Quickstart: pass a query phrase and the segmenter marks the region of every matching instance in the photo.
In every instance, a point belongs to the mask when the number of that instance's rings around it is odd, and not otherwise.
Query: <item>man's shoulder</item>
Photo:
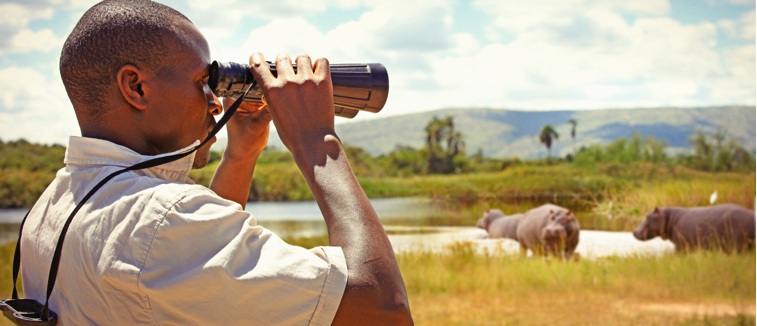
[[[152,201],[162,202],[170,207],[174,207],[178,205],[184,205],[188,202],[201,202],[206,203],[225,202],[226,200],[222,198],[210,189],[202,185],[176,182],[171,182],[159,179],[150,179],[151,185],[143,190],[144,195],[150,196]]]

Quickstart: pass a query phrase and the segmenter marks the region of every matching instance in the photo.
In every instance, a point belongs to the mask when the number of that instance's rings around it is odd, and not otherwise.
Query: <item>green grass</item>
[[[528,258],[496,252],[477,254],[472,244],[459,243],[449,247],[449,253],[409,252],[398,254],[397,259],[405,281],[416,325],[755,325],[755,251],[740,255],[729,255],[718,252],[699,252],[683,255],[616,257],[566,262]],[[0,288],[3,298],[9,298],[11,286],[11,263],[15,242],[0,247]],[[327,244],[327,237],[285,239],[290,243],[307,247]],[[11,325],[3,318],[0,325]]]
[[[716,252],[701,252],[689,255],[673,255],[654,257],[607,258],[574,262],[551,261],[494,253],[484,255],[476,254],[471,245],[459,244],[451,248],[451,254],[417,253],[404,253],[397,256],[406,284],[415,320],[420,325],[553,325],[669,325],[678,323],[696,325],[754,323],[755,287],[755,252],[743,255],[728,255]],[[736,314],[718,312],[724,307]]]
[[[0,246],[0,296],[3,296],[0,299],[10,298],[12,290],[12,265],[14,252],[16,244],[14,240],[13,242]],[[19,281],[19,290],[21,287]]]
[[[714,301],[755,297],[755,254],[729,255],[717,252],[699,252],[688,255],[613,257],[573,262],[547,261],[496,252],[483,255],[475,254],[475,249],[470,243],[460,243],[450,248],[453,254],[415,253],[400,255],[399,261],[408,282],[416,293],[495,292],[506,291],[517,296],[539,293],[564,294],[568,295],[579,290],[614,293],[620,296],[645,300],[682,300],[688,298],[697,298]]]
[[[449,247],[449,253],[405,252],[398,254],[397,259],[405,281],[415,321],[419,325],[712,325],[755,325],[755,252],[732,256],[721,252],[703,251],[682,255],[611,257],[567,262],[527,258],[501,252],[478,253],[472,244],[461,242]],[[290,243],[306,246],[327,245],[327,237],[306,239],[285,239]]]

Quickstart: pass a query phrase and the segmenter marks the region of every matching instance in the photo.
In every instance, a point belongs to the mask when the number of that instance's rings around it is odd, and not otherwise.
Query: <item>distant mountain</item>
[[[710,134],[719,128],[725,129],[728,139],[733,138],[750,152],[755,153],[755,106],[731,106],[727,107],[581,110],[546,111],[523,111],[499,109],[446,109],[336,124],[337,133],[345,144],[360,147],[374,155],[385,154],[402,145],[420,148],[424,146],[426,124],[435,116],[440,117],[453,116],[456,130],[462,132],[469,155],[480,149],[486,157],[501,158],[537,158],[546,156],[546,149],[537,139],[543,125],[551,124],[559,134],[559,138],[553,145],[552,153],[563,156],[584,145],[605,144],[622,137],[628,137],[635,133],[645,136],[652,136],[657,140],[664,140],[671,152],[690,151],[689,137],[697,130]],[[570,118],[577,120],[575,146],[570,135]],[[277,135],[273,132],[268,146],[284,148]],[[225,145],[225,139],[219,139],[220,146]]]

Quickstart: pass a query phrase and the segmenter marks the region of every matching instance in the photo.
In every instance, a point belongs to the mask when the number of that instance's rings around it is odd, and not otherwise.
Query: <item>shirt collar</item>
[[[67,166],[107,166],[126,167],[151,159],[186,152],[191,150],[195,147],[200,144],[199,140],[188,146],[174,152],[161,154],[156,156],[142,155],[124,146],[105,140],[83,137],[71,136],[69,139],[69,145],[66,151],[64,162]],[[195,154],[194,152],[185,157],[168,163],[142,170],[149,175],[170,181],[191,182],[187,175],[192,168]]]

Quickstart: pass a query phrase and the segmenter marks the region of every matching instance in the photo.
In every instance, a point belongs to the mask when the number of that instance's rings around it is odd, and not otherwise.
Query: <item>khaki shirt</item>
[[[238,204],[220,197],[208,188],[193,184],[187,176],[192,164],[193,154],[183,159],[145,170],[126,172],[112,179],[90,198],[75,217],[66,235],[56,284],[50,300],[50,308],[59,315],[60,325],[324,325],[331,323],[342,297],[347,281],[347,267],[340,247],[320,247],[309,249],[289,245],[270,231],[258,225],[254,217]],[[64,222],[81,198],[98,182],[114,171],[151,158],[110,142],[91,138],[71,137],[63,168],[32,209],[24,227],[21,245],[23,296],[44,302],[51,259]],[[195,144],[178,152],[191,149]]]

